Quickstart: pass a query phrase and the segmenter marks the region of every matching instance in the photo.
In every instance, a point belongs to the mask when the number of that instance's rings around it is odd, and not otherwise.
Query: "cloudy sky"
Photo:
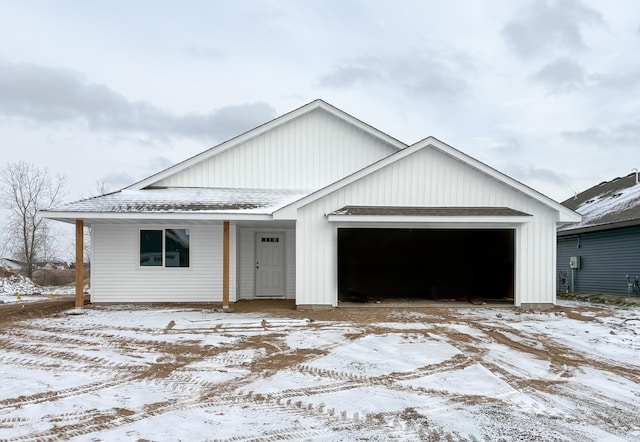
[[[68,177],[68,200],[95,194],[98,180],[114,191],[319,97],[408,144],[432,135],[559,201],[599,182],[627,174],[640,165],[640,5],[637,0],[463,0],[379,1],[371,0],[157,1],[64,1],[0,0],[0,162],[27,161]]]

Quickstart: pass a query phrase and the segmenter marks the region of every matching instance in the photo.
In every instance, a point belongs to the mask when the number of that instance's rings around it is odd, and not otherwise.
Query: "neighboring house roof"
[[[70,268],[69,263],[61,261],[37,261],[33,263],[33,264],[35,268],[40,268],[61,269],[66,269]]]
[[[597,185],[578,194],[562,203],[566,207],[576,211],[582,215],[582,222],[561,227],[558,232],[560,236],[591,231],[622,227],[629,225],[640,224],[640,186],[635,172],[624,177],[620,177],[610,181],[602,182]]]
[[[316,100],[253,129],[207,150],[158,173],[131,185],[126,189],[138,190],[152,185],[170,176],[180,172],[197,163],[201,162],[224,152],[253,138],[272,130],[314,110],[321,109],[357,127],[367,133],[386,142],[391,146],[398,150],[405,148],[406,144],[371,126],[320,99]]]
[[[26,265],[22,262],[14,259],[6,258],[0,258],[0,267],[8,268],[13,269],[20,269]]]
[[[580,221],[579,214],[548,197],[479,161],[448,145],[435,138],[430,136],[404,149],[386,157],[352,174],[278,210],[274,214],[274,219],[284,219],[293,218],[296,210],[338,190],[360,179],[394,163],[422,149],[428,148],[437,150],[481,172],[543,204],[559,212],[558,222],[563,223]]]
[[[69,214],[85,218],[100,219],[102,214],[112,218],[122,214],[122,218],[131,218],[134,214],[138,218],[145,218],[171,215],[192,214],[197,213],[209,219],[216,219],[216,215],[224,215],[225,220],[232,214],[250,217],[257,215],[269,215],[278,209],[309,194],[309,190],[211,188],[151,188],[142,190],[124,190],[63,205],[47,212],[52,217],[65,217]]]

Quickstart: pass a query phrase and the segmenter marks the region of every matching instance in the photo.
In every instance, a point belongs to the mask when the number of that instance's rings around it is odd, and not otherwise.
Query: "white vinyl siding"
[[[222,265],[223,253],[222,242],[223,234],[222,223],[213,223],[184,226],[167,222],[166,224],[92,224],[92,254],[91,299],[92,303],[161,302],[222,302]],[[139,233],[141,229],[162,229],[164,228],[188,228],[190,232],[190,267],[186,268],[144,267],[139,265]],[[230,227],[230,300],[235,302],[235,241],[235,227],[232,223]]]
[[[257,232],[284,232],[285,236],[285,264],[286,268],[285,279],[286,299],[295,299],[295,286],[296,276],[295,267],[296,263],[295,256],[295,229],[274,229],[264,228],[260,229],[239,227],[238,232],[238,299],[254,299],[255,291],[255,237]]]
[[[157,186],[196,187],[269,188],[298,189],[317,189],[340,179],[396,151],[394,147],[339,118],[321,109],[316,109],[272,130],[254,138],[157,182]]]
[[[557,212],[533,199],[476,170],[436,150],[425,148],[338,190],[298,210],[296,255],[297,259],[297,304],[310,305],[337,305],[337,227],[328,222],[325,215],[347,205],[432,206],[479,206],[508,207],[533,215],[532,222],[510,226],[498,226],[516,228],[516,303],[555,303],[555,249]],[[491,224],[477,227],[491,228]],[[423,225],[418,227],[428,228],[433,226]]]

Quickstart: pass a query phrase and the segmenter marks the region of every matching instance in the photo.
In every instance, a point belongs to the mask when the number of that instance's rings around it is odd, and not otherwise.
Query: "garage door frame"
[[[522,249],[521,244],[521,230],[523,222],[470,222],[466,219],[455,222],[414,222],[395,222],[389,221],[385,222],[377,221],[347,220],[343,218],[337,220],[328,219],[332,225],[332,239],[334,243],[334,251],[335,255],[333,273],[335,276],[335,282],[334,305],[338,305],[339,294],[338,277],[338,229],[350,228],[381,229],[462,229],[473,229],[477,230],[484,229],[507,229],[514,230],[514,306],[520,306],[521,302],[521,268],[522,260],[521,253]]]

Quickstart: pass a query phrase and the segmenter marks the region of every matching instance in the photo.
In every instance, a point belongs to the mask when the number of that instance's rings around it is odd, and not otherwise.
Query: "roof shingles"
[[[562,204],[576,211],[582,215],[582,222],[568,225],[559,228],[559,232],[571,232],[583,229],[603,228],[614,227],[621,223],[640,222],[640,184],[636,183],[636,175],[633,173],[625,177],[617,178],[608,182],[603,182],[563,202]]]
[[[494,216],[530,216],[529,214],[505,207],[419,207],[385,206],[346,206],[330,214],[332,215],[371,216],[435,216],[454,217],[485,216],[489,217]]]
[[[194,212],[207,213],[241,213],[270,214],[274,211],[309,194],[310,190],[269,189],[226,188],[151,188],[140,190],[124,190],[67,204],[51,210],[49,212],[109,213],[190,213]]]

